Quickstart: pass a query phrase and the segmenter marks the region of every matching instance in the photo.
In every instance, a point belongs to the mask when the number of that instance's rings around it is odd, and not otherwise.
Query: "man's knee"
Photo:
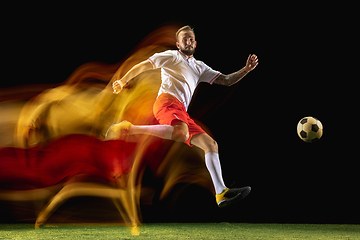
[[[184,123],[182,124],[180,124],[174,125],[174,128],[172,136],[172,140],[179,142],[183,142],[187,141],[190,135],[189,134],[188,128],[186,124]]]
[[[211,137],[207,134],[204,133],[204,134],[195,135],[192,139],[190,143],[204,150],[205,154],[209,152],[214,152],[218,153],[218,145],[216,141]]]
[[[208,147],[209,152],[218,152],[218,146],[217,142],[213,139],[211,137],[211,140],[207,141]]]

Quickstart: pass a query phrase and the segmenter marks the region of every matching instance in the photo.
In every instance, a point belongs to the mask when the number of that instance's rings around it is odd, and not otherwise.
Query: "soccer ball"
[[[319,140],[321,137],[323,133],[323,127],[321,122],[317,119],[313,117],[303,117],[299,122],[297,126],[297,132],[300,138],[301,139],[306,142],[311,143]]]

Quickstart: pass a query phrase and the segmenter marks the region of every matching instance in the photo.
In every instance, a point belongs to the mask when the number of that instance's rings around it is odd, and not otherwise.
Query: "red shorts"
[[[153,109],[154,116],[161,125],[172,125],[174,121],[178,120],[183,122],[187,124],[189,129],[189,136],[188,140],[184,142],[190,146],[192,146],[190,143],[192,136],[206,132],[202,128],[195,123],[193,119],[191,119],[182,103],[175,97],[171,94],[163,93],[157,99],[154,104]]]

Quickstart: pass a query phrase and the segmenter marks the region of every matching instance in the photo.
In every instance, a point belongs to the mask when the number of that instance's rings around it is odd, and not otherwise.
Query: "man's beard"
[[[194,54],[195,50],[195,48],[191,47],[187,47],[189,48],[182,48],[180,49],[182,53],[186,54],[184,55],[190,56]]]

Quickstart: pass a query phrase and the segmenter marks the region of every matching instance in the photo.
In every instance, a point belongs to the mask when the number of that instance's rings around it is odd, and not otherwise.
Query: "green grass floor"
[[[259,224],[237,223],[153,223],[151,224],[145,224],[139,228],[140,232],[140,236],[133,236],[128,228],[114,224],[47,224],[39,229],[34,229],[34,224],[0,224],[0,239],[360,239],[360,225],[312,224]]]

